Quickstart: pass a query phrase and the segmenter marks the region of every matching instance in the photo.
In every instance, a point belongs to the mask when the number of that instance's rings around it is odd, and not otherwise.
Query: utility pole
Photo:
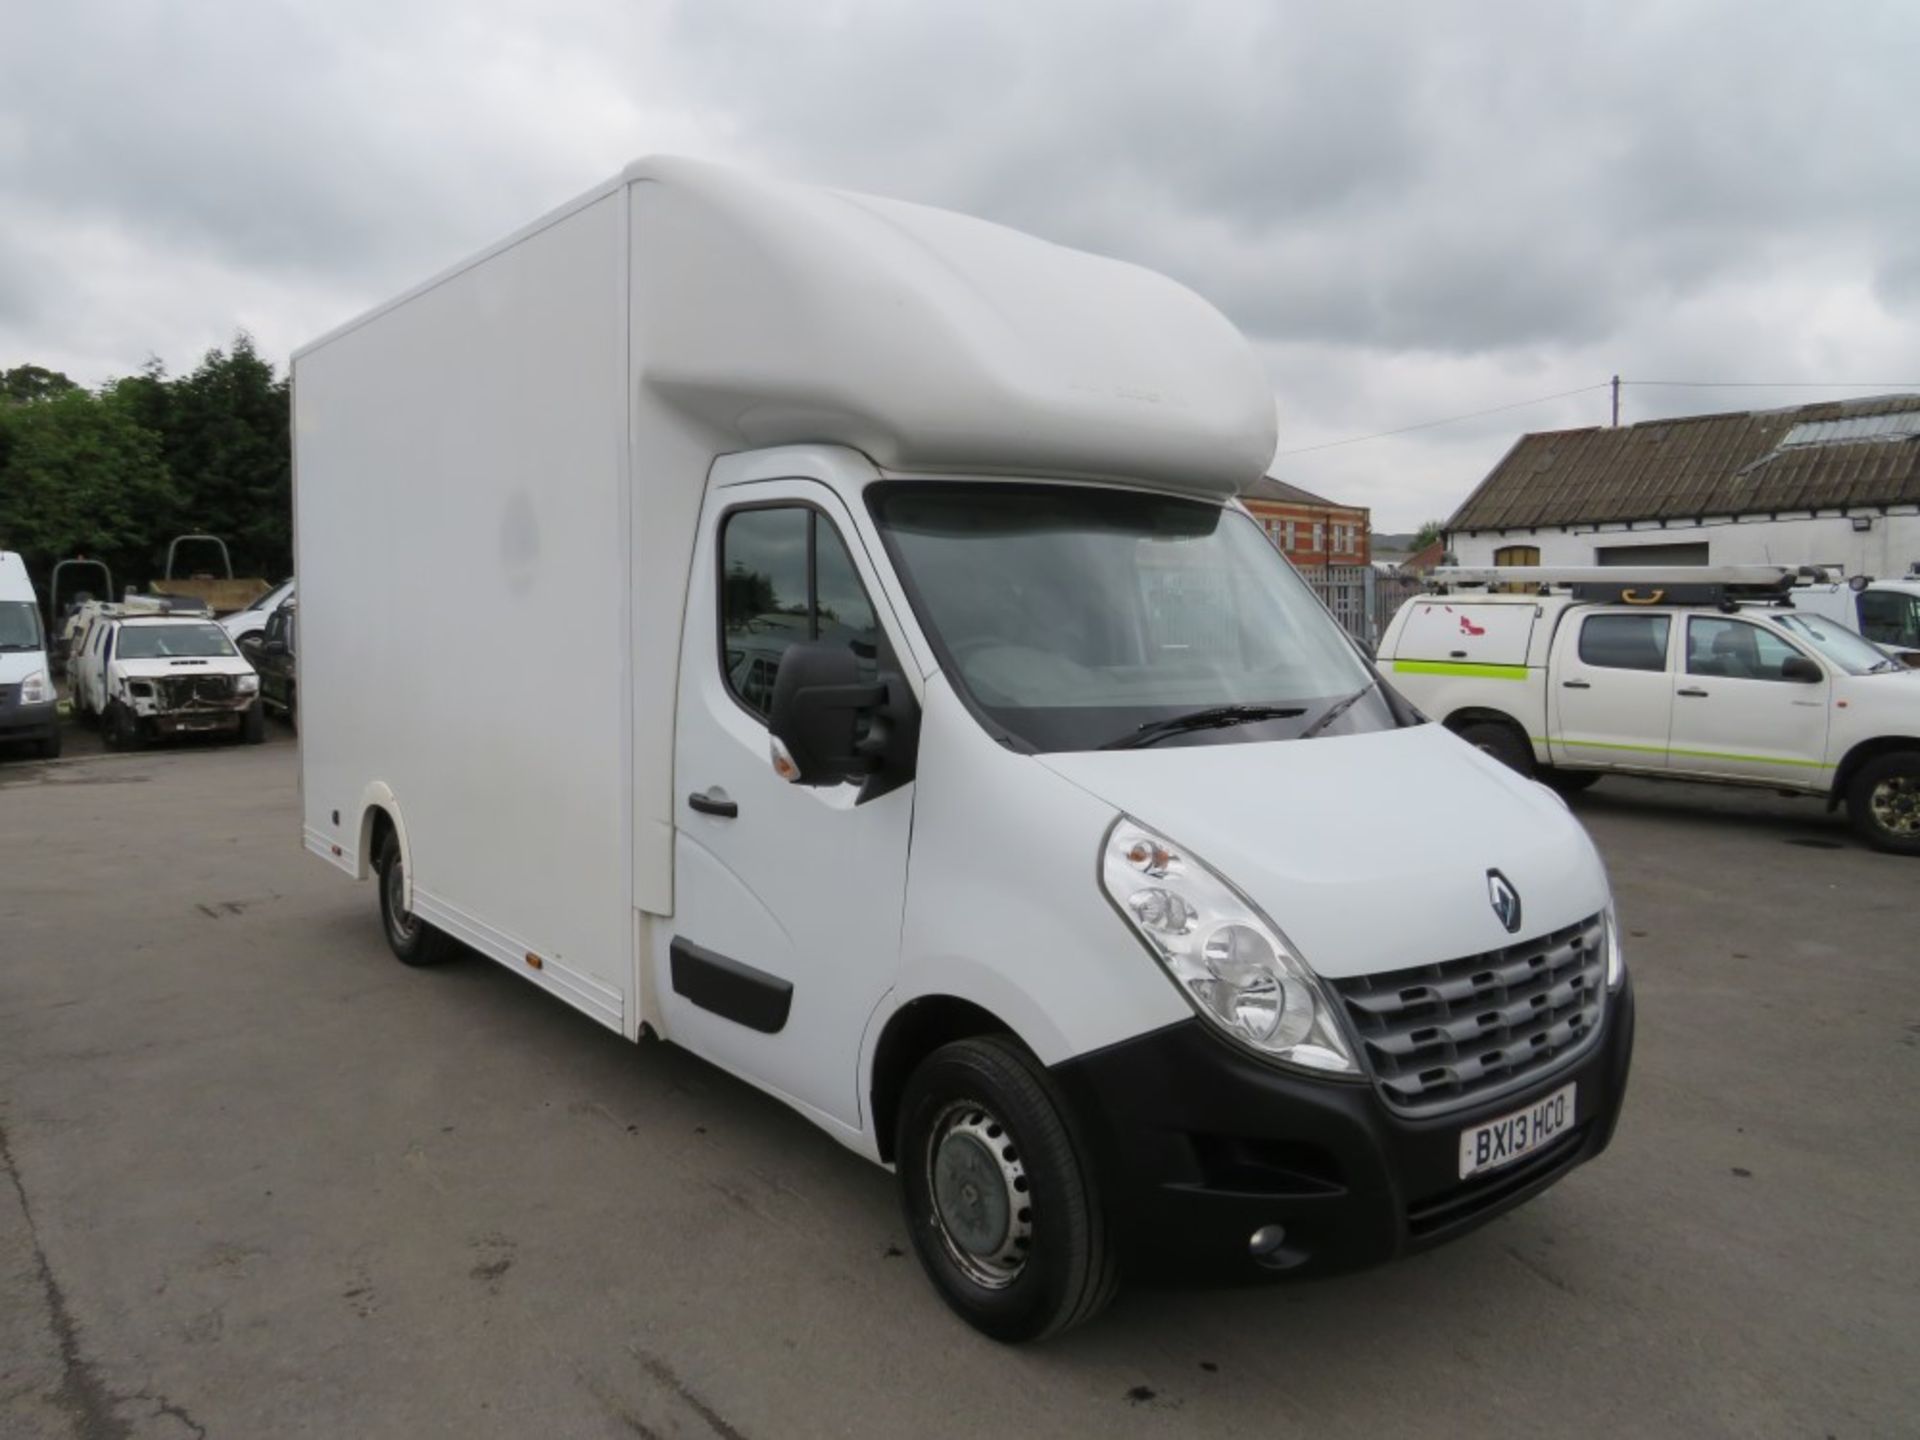
[[[1617,373],[1611,378],[1612,402],[1612,416],[1611,423],[1613,428],[1618,428],[1620,421],[1620,393],[1621,379]]]

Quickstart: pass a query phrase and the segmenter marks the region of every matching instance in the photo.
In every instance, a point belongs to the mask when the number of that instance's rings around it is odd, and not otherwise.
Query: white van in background
[[[38,602],[21,555],[0,550],[0,743],[29,742],[43,758],[57,757],[62,749],[56,694]]]
[[[1025,1340],[1080,1322],[1105,1303],[1122,1268],[1252,1276],[1328,1274],[1442,1242],[1529,1198],[1608,1145],[1626,1086],[1634,1017],[1605,871],[1561,800],[1425,722],[1380,679],[1234,498],[1262,475],[1275,447],[1273,394],[1257,357],[1218,312],[1163,277],[938,210],[648,160],[458,267],[295,353],[293,365],[303,830],[308,849],[377,886],[387,943],[412,965],[466,943],[609,1028],[680,1044],[790,1105],[852,1150],[894,1169],[917,1255],[947,1303],[988,1335]],[[1446,840],[1379,816],[1404,803],[1447,818]]]

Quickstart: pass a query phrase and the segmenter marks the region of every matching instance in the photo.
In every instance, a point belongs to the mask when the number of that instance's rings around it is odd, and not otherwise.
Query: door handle
[[[1690,698],[1708,698],[1709,692],[1703,689],[1695,688],[1682,688],[1675,693],[1679,696]]]
[[[1468,652],[1464,650],[1454,650],[1449,652],[1450,658],[1456,660],[1463,660],[1467,658]]]
[[[727,819],[737,818],[739,811],[738,804],[732,800],[724,797],[724,791],[716,796],[711,789],[707,792],[693,792],[688,797],[688,805],[697,812]]]
[[[1592,688],[1590,683],[1583,680],[1566,680],[1562,682],[1564,688],[1584,690]]]

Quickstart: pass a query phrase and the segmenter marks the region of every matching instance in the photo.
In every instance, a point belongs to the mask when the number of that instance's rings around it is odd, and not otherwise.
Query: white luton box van
[[[411,963],[463,941],[606,1026],[680,1044],[783,1100],[857,1152],[895,1168],[917,1253],[947,1302],[992,1336],[1028,1339],[1086,1318],[1110,1295],[1121,1267],[1305,1276],[1375,1262],[1452,1236],[1537,1192],[1609,1143],[1627,1077],[1633,1015],[1603,866],[1561,800],[1421,719],[1383,683],[1235,501],[1273,454],[1274,404],[1262,367],[1220,314],[1165,278],[949,213],[659,160],[643,162],[483,254],[301,350],[293,361],[305,845],[377,887],[389,944]],[[1448,818],[1444,844],[1395,810]]]

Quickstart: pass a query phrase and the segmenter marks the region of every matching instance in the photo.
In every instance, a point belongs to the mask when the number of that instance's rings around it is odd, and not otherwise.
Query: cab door
[[[1721,778],[1764,780],[1792,786],[1817,784],[1826,775],[1825,758],[1832,685],[1825,667],[1770,628],[1733,616],[1697,614],[1686,617],[1685,665],[1675,675],[1670,769],[1674,772]],[[1821,677],[1816,681],[1791,679],[1785,672],[1790,658],[1810,661]]]
[[[666,1036],[824,1119],[855,1129],[864,1126],[857,1076],[863,1030],[897,970],[914,789],[911,783],[865,800],[856,783],[814,789],[782,780],[773,769],[767,720],[779,661],[789,646],[808,639],[847,644],[865,677],[897,668],[898,631],[876,601],[883,593],[851,517],[831,490],[815,481],[781,480],[712,489],[703,513],[684,631],[676,732],[675,912],[658,990]]]
[[[1610,769],[1665,770],[1674,692],[1670,669],[1673,616],[1640,608],[1579,612],[1564,623],[1573,630],[1556,641],[1557,654],[1548,676],[1554,720],[1551,743],[1557,761]]]

